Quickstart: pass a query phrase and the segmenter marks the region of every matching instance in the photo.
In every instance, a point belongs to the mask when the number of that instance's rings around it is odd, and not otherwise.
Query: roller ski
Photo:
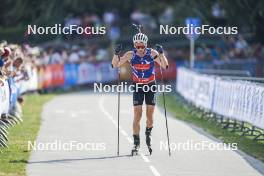
[[[139,145],[134,145],[134,146],[131,152],[131,155],[134,156],[138,155],[139,151]]]
[[[131,152],[131,155],[134,156],[138,155],[140,146],[140,142],[139,135],[133,135],[134,141],[134,146]]]
[[[146,133],[145,131],[146,139],[146,144],[148,148],[150,156],[151,155],[152,155],[151,139],[151,133],[152,127],[150,128],[146,128]]]

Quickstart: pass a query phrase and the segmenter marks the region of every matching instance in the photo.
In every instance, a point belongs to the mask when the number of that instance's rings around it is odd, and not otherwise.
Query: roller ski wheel
[[[146,144],[148,148],[150,156],[151,154],[152,156],[152,151],[151,142],[152,138],[151,140],[151,135],[152,127],[150,128],[146,127],[145,136],[146,134]]]
[[[137,156],[139,153],[139,146],[134,146],[134,147],[131,152],[131,156]]]
[[[148,146],[149,154],[152,155],[152,150],[151,146]]]

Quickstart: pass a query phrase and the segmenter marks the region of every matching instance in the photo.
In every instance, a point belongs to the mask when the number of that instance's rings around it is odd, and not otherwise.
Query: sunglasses
[[[145,45],[136,45],[135,48],[138,49],[145,49]]]

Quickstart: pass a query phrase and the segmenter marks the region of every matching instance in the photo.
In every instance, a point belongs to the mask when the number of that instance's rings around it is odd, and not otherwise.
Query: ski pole
[[[168,124],[167,115],[166,104],[165,95],[164,91],[162,92],[163,96],[163,100],[164,112],[166,125],[167,139],[169,154],[169,156],[171,156],[170,143],[169,135]],[[165,83],[162,70],[161,65],[160,68],[161,77],[163,85],[165,85]],[[160,61],[161,63],[161,58]]]
[[[119,127],[120,111],[120,91],[118,91],[118,137],[117,150],[117,154],[119,157],[119,140],[120,136]],[[118,67],[118,87],[120,84],[120,67]],[[118,55],[118,60],[120,63],[120,55]]]
[[[133,23],[132,25],[137,29],[139,33],[141,33],[141,29],[143,29],[143,26],[142,25],[138,25]]]

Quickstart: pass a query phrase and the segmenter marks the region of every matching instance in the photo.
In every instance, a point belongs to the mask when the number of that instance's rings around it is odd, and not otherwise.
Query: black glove
[[[121,52],[122,48],[122,44],[117,44],[115,47],[115,55],[119,55]]]
[[[156,45],[156,49],[159,53],[160,54],[164,53],[163,52],[163,47],[161,45],[157,44]]]

